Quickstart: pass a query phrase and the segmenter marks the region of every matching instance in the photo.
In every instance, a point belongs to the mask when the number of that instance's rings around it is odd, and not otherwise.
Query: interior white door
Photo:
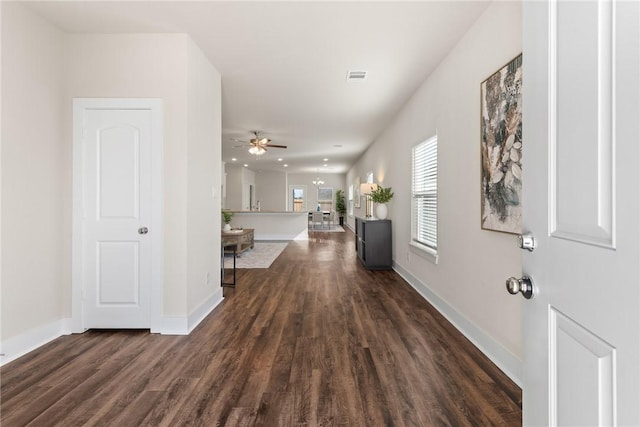
[[[640,100],[640,12],[638,2],[620,1],[564,1],[524,2],[524,111],[523,125],[525,146],[524,228],[534,236],[537,246],[534,251],[523,255],[524,274],[533,278],[535,296],[524,303],[523,331],[525,343],[523,402],[524,424],[532,426],[551,425],[640,425],[640,289],[639,269],[640,175],[638,171],[640,156],[639,104]]]
[[[83,135],[83,277],[83,328],[150,328],[150,291],[152,279],[151,241],[152,197],[152,113],[149,109],[87,108],[82,111]]]

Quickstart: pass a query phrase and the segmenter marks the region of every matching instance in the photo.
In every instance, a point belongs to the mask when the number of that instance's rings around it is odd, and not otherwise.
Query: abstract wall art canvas
[[[320,201],[327,201],[331,202],[333,199],[333,188],[318,188],[317,200]]]
[[[522,204],[522,53],[481,83],[481,204],[481,228],[510,233],[521,234]]]

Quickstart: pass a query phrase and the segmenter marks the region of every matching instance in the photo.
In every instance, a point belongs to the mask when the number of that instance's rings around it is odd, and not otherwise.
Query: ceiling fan
[[[233,141],[239,142],[250,145],[249,152],[254,155],[259,156],[263,155],[267,150],[267,148],[287,148],[287,146],[283,145],[270,144],[271,140],[265,137],[260,138],[258,131],[252,131],[255,137],[248,141],[244,141],[232,138]]]

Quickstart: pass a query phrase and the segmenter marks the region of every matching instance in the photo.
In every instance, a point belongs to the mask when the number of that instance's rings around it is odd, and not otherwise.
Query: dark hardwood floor
[[[352,233],[312,233],[310,242],[292,242],[269,269],[239,270],[237,289],[225,289],[226,299],[188,336],[161,336],[142,331],[95,331],[63,337],[1,368],[1,423],[2,427],[30,425],[51,426],[105,425],[114,426],[162,425],[293,426],[517,426],[521,424],[521,390],[393,271],[371,272],[364,270],[355,257]]]

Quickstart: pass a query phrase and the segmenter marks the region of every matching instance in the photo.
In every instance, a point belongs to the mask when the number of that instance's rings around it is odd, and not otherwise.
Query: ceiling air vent
[[[347,77],[347,81],[363,81],[366,79],[367,73],[366,71],[348,71]]]

